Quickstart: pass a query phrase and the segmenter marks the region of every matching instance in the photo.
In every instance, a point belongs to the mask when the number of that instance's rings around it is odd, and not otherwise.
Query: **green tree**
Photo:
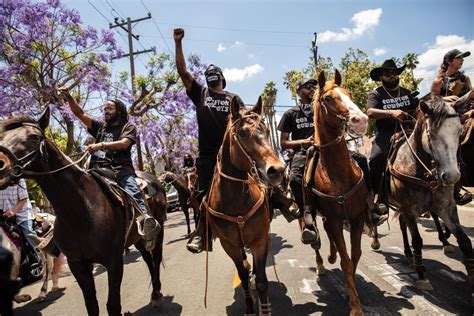
[[[406,71],[401,74],[400,79],[400,85],[412,91],[418,90],[419,85],[423,79],[416,79],[414,76],[414,71],[419,63],[418,59],[419,55],[416,53],[407,53],[402,59],[402,64],[406,64]]]
[[[263,114],[267,122],[268,127],[270,131],[270,139],[273,147],[277,149],[279,146],[279,142],[277,134],[275,115],[275,110],[274,106],[276,101],[277,91],[278,91],[275,87],[275,82],[271,81],[266,84],[264,91],[261,95],[262,99],[264,112]]]

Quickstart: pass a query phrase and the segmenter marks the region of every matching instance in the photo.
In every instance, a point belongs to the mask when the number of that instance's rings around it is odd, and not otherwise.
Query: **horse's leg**
[[[328,221],[326,220],[323,221],[324,228],[327,234],[329,242],[330,249],[330,253],[328,256],[328,262],[332,264],[333,264],[336,262],[337,256],[337,250],[336,246],[334,242],[335,239],[333,235],[331,230],[328,225]]]
[[[269,235],[267,235],[259,241],[256,246],[252,247],[251,249],[253,257],[255,270],[254,272],[256,276],[256,288],[258,293],[259,299],[259,305],[260,315],[271,315],[271,304],[269,301],[267,294],[268,285],[268,281],[265,270],[266,266],[266,260],[268,252],[269,246]]]
[[[82,291],[86,306],[87,311],[89,316],[94,316],[99,315],[99,308],[96,296],[96,292],[93,275],[93,268],[92,264],[78,261],[72,261],[68,262],[70,270],[76,279]]]
[[[325,269],[323,259],[322,257],[319,250],[315,250],[316,256],[316,264],[317,264],[316,268],[316,272],[317,276],[321,276],[326,274],[327,272],[326,267]]]
[[[361,256],[361,240],[364,224],[364,217],[360,217],[350,222],[352,223],[351,224],[351,229],[350,233],[351,243],[351,258],[353,267],[353,271],[354,277],[356,272],[357,266]]]
[[[407,229],[407,225],[403,214],[400,214],[399,218],[399,222],[400,228],[402,234],[404,247],[404,253],[407,259],[409,266],[414,266],[413,259],[413,254],[411,250],[408,238]]]
[[[121,301],[120,292],[121,284],[123,276],[123,259],[122,250],[119,253],[112,257],[110,263],[106,266],[107,270],[108,280],[108,291],[107,310],[109,315],[121,315]]]
[[[418,229],[417,222],[415,216],[411,215],[406,215],[405,212],[404,216],[407,226],[409,229],[412,236],[413,254],[413,263],[418,274],[419,279],[416,282],[416,287],[421,290],[433,290],[432,286],[427,278],[425,274],[426,270],[422,258],[422,253],[423,241]]]
[[[153,256],[154,269],[154,273],[155,277],[153,285],[153,291],[151,297],[151,305],[156,308],[159,308],[163,304],[164,300],[163,296],[161,292],[161,287],[160,270],[163,257],[163,249],[164,231],[163,226],[164,228],[164,222],[159,222],[162,228],[158,234],[157,239],[155,243],[155,247],[152,252]]]
[[[189,210],[187,202],[187,200],[182,199],[185,201],[181,201],[180,206],[185,216],[187,227],[187,235],[190,235],[191,233],[190,223]]]
[[[469,238],[463,230],[460,224],[459,219],[456,208],[454,205],[454,210],[448,216],[447,212],[443,214],[438,214],[442,217],[443,221],[447,227],[454,235],[463,254],[464,258],[464,263],[467,271],[468,279],[470,283],[471,289],[472,301],[471,303],[474,307],[474,257],[473,253],[472,244]]]
[[[60,253],[60,255],[56,258],[53,259],[53,264],[52,277],[53,285],[51,291],[52,292],[59,290],[58,282],[59,278],[59,274],[61,271],[61,269],[65,261],[65,259],[64,254]]]
[[[50,276],[52,276],[53,264],[53,257],[47,254],[43,253],[45,257],[45,270],[43,276],[43,283],[39,294],[36,300],[36,302],[43,302],[45,301],[48,288],[48,284]]]
[[[440,223],[439,218],[435,213],[432,213],[430,212],[438,232],[438,238],[443,245],[443,249],[445,254],[448,253],[452,253],[454,250],[452,246],[448,241],[446,237],[442,227]]]
[[[193,209],[193,215],[195,227],[196,230],[199,218],[199,204],[194,193],[192,193],[190,199],[191,205]]]
[[[227,241],[223,239],[219,239],[224,250],[234,263],[241,281],[241,284],[244,291],[246,306],[245,315],[255,315],[254,302],[250,291],[249,284],[249,270],[245,267],[244,262],[243,249],[235,247]]]
[[[351,259],[349,257],[347,251],[343,233],[342,222],[333,222],[331,223],[328,219],[328,231],[331,231],[331,234],[334,238],[334,242],[341,259],[341,268],[345,275],[347,288],[348,290],[350,307],[351,307],[350,315],[363,315],[360,304],[355,284],[354,271],[354,266]]]
[[[372,235],[373,233],[371,247],[374,250],[378,250],[380,249],[380,245],[378,231],[378,229],[375,225],[372,229]]]

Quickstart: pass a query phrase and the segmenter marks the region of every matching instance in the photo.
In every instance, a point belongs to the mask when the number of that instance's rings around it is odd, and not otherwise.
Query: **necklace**
[[[398,98],[400,95],[400,87],[398,87],[398,90],[396,98],[395,96],[394,96],[390,93],[389,92],[382,84],[382,87],[387,94],[393,99]]]

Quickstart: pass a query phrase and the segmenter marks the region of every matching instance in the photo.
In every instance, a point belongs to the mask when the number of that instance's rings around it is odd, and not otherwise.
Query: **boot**
[[[193,233],[186,246],[188,250],[193,253],[199,253],[206,249],[206,228],[205,230],[206,217],[205,212],[201,212],[201,217],[199,221],[197,229]],[[208,229],[208,247],[207,251],[212,253],[212,232],[210,226]]]
[[[138,228],[138,232],[144,241],[145,249],[150,252],[154,249],[157,235],[161,229],[161,227],[157,220],[148,214],[145,214],[138,217],[136,221]]]
[[[283,191],[279,189],[274,189],[270,197],[270,202],[271,206],[275,209],[279,209],[281,213],[289,223],[296,219],[300,217],[298,209],[292,208],[293,201],[286,197]]]
[[[369,196],[367,200],[368,205],[366,209],[366,225],[370,228],[376,227],[379,226],[385,222],[388,218],[388,209],[385,203],[379,203],[376,205],[373,201],[371,197]]]
[[[463,206],[471,202],[472,202],[472,193],[468,191],[463,189],[464,193],[462,195],[461,192],[461,187],[457,188],[455,188],[454,195],[455,200],[457,205]]]
[[[315,220],[313,220],[313,217],[309,206],[305,206],[304,215],[303,213],[304,227],[301,236],[301,240],[303,244],[311,244],[314,249],[319,249],[320,247],[320,239],[319,232],[317,228]]]

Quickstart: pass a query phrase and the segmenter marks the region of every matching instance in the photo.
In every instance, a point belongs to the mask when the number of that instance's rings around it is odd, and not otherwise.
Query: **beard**
[[[399,83],[399,78],[395,79],[391,79],[387,81],[382,79],[382,84],[387,88],[392,90],[398,87]]]
[[[105,122],[110,125],[111,124],[112,124],[118,121],[119,117],[119,115],[117,114],[114,115],[109,117],[105,117]]]

